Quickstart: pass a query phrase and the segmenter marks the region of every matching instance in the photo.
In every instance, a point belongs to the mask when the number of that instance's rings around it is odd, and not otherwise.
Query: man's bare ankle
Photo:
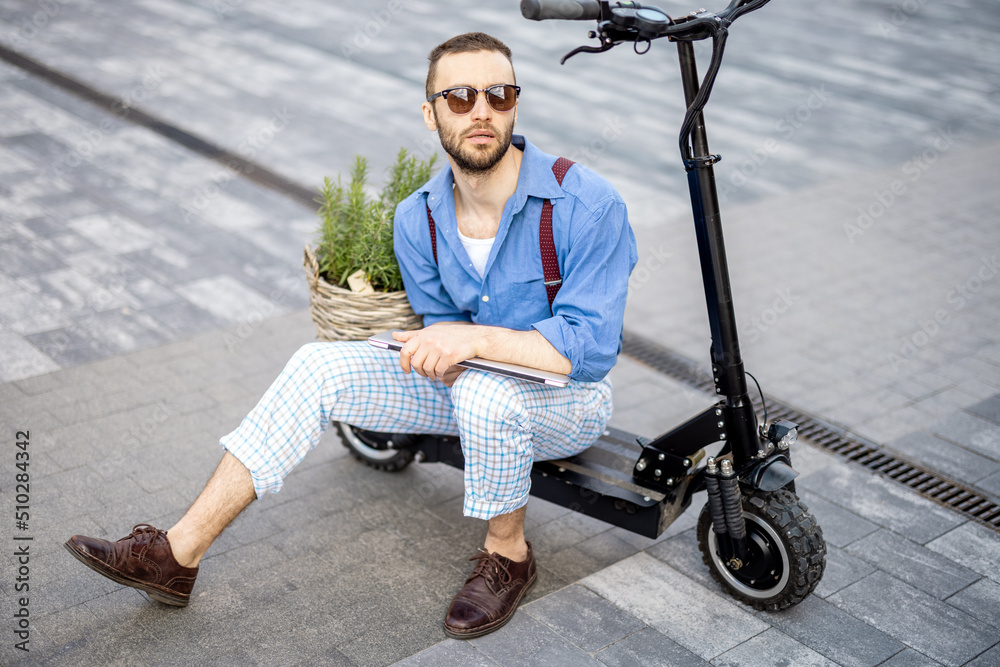
[[[184,548],[183,540],[172,541],[170,537],[169,531],[167,531],[167,541],[170,546],[174,560],[180,565],[184,567],[191,568],[197,568],[201,555]]]
[[[495,553],[508,559],[514,562],[522,562],[528,558],[528,548],[526,542],[521,541],[520,545],[515,543],[511,544],[506,544],[492,543],[488,540],[484,549],[491,553]]]

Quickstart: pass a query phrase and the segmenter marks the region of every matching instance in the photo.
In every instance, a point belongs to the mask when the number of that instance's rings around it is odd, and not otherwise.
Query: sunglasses
[[[439,97],[444,97],[452,113],[459,115],[463,115],[472,111],[478,98],[478,93],[483,92],[490,107],[497,112],[507,112],[514,108],[520,89],[519,85],[499,84],[483,89],[477,89],[467,86],[456,87],[444,90],[428,97],[426,101],[431,102]]]

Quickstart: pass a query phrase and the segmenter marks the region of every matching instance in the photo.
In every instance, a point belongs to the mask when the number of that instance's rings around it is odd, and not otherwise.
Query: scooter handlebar
[[[563,20],[596,20],[601,18],[601,7],[598,0],[521,0],[520,6],[522,15],[527,19],[536,20],[558,19]]]

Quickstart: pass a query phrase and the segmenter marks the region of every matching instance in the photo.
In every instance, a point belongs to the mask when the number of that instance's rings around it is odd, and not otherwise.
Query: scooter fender
[[[779,455],[768,459],[755,466],[745,478],[748,483],[754,488],[766,492],[774,491],[785,486],[797,477],[799,473],[792,468],[788,459],[784,456]]]

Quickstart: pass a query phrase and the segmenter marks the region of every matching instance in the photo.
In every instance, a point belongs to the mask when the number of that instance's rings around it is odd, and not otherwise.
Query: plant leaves
[[[319,238],[316,251],[321,273],[333,282],[345,287],[347,277],[360,270],[367,276],[375,288],[382,291],[395,291],[403,289],[402,279],[393,248],[393,220],[397,205],[431,178],[438,155],[433,155],[427,160],[420,160],[401,148],[393,165],[388,169],[387,180],[377,197],[369,197],[368,179],[368,161],[363,156],[357,155],[351,170],[351,179],[346,191],[338,177],[335,184],[328,176],[319,190]]]

